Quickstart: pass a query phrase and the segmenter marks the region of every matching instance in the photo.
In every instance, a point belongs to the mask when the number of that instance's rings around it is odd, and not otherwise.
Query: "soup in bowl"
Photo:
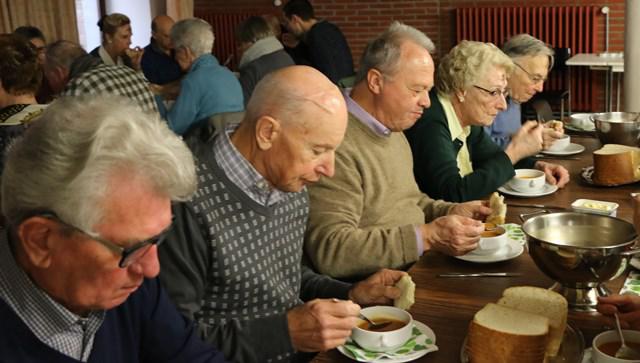
[[[377,352],[383,352],[393,350],[398,348],[405,344],[411,337],[413,324],[412,316],[406,311],[392,306],[373,306],[362,309],[361,313],[375,323],[389,322],[391,323],[379,329],[371,327],[367,322],[363,320],[359,321],[357,325],[352,331],[351,338],[361,347],[366,350]]]
[[[616,358],[615,355],[621,344],[616,330],[610,330],[599,334],[593,339],[592,350],[592,358],[595,363],[627,363],[640,361],[640,356],[636,359],[626,359]],[[628,330],[622,330],[625,340],[625,344],[640,353],[640,331]]]
[[[536,169],[515,169],[515,176],[508,182],[508,186],[512,189],[518,192],[525,193],[535,193],[541,191],[544,187],[546,182],[546,178],[544,172]]]
[[[485,255],[492,254],[496,252],[508,243],[508,239],[506,231],[503,227],[497,226],[491,223],[485,223],[485,230],[482,234],[477,248],[472,252],[479,255]]]

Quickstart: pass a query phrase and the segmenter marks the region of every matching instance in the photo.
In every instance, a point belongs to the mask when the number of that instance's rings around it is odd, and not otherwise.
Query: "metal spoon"
[[[360,319],[361,319],[365,321],[369,324],[368,328],[370,329],[368,330],[379,330],[387,326],[392,323],[390,321],[378,322],[379,323],[374,322],[362,314],[360,313],[359,315]]]
[[[618,313],[614,313],[616,324],[617,329],[619,336],[621,344],[620,348],[616,351],[615,356],[616,358],[627,359],[636,359],[640,358],[640,353],[634,349],[630,347],[625,344],[624,336],[623,336],[619,320]]]

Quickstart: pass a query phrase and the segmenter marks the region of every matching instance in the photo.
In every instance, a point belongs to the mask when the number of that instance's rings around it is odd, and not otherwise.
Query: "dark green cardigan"
[[[506,154],[490,139],[481,126],[471,126],[471,131],[467,139],[467,145],[473,169],[472,173],[464,177],[460,176],[459,169],[457,165],[457,156],[463,142],[459,139],[451,140],[451,134],[442,104],[437,97],[437,92],[434,90],[430,92],[431,107],[425,110],[423,114],[413,127],[404,131],[411,146],[414,160],[414,174],[420,189],[434,199],[442,199],[453,202],[461,202],[485,198],[487,196],[514,176],[514,167]],[[532,168],[536,160],[527,158],[520,161],[515,167],[519,168]]]

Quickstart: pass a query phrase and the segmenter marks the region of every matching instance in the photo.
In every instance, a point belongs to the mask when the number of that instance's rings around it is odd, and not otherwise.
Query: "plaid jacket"
[[[158,111],[154,96],[148,87],[147,82],[142,74],[123,66],[98,65],[94,68],[82,73],[70,81],[62,95],[67,96],[76,96],[90,94],[108,94],[124,96],[138,103],[143,110],[147,111],[151,110],[155,112]]]

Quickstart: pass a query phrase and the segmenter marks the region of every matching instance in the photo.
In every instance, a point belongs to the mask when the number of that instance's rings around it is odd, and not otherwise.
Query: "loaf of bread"
[[[499,195],[499,193],[495,192],[491,196],[489,200],[489,206],[492,211],[490,215],[486,218],[486,223],[492,223],[496,225],[500,225],[505,223],[507,208],[506,204],[504,202],[504,196]]]
[[[594,170],[592,177],[592,181],[596,184],[601,185],[614,185],[631,183],[640,180],[640,148],[630,146],[615,144],[606,144],[600,149],[593,152]]]
[[[557,355],[562,342],[567,321],[568,305],[566,299],[561,295],[553,291],[537,287],[527,286],[520,286],[508,288],[503,292],[503,296],[498,302],[498,304],[504,306],[549,318],[549,340],[545,349],[547,357],[553,357]]]
[[[534,314],[493,303],[489,303],[474,315],[474,319],[470,324],[466,348],[470,363],[540,363],[544,361],[549,332],[549,319],[541,315]]]

